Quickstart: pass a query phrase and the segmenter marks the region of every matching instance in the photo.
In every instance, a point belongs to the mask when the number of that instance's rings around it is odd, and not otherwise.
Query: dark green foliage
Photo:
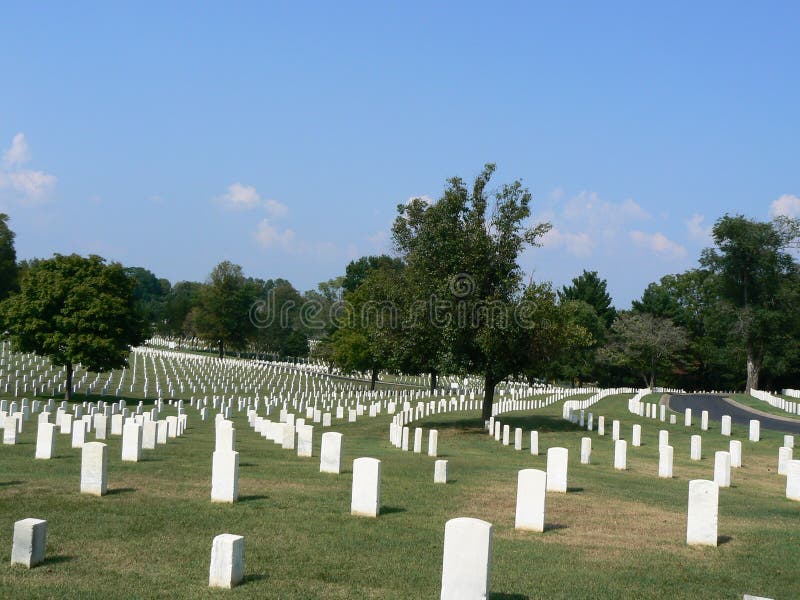
[[[600,279],[597,272],[584,270],[581,275],[572,279],[571,285],[562,287],[558,294],[561,301],[581,301],[591,306],[603,321],[606,328],[610,327],[616,315],[616,311],[612,304],[612,300],[607,291],[607,283],[605,279]]]
[[[7,297],[18,290],[18,268],[16,262],[16,253],[14,245],[15,234],[8,226],[8,215],[0,212],[0,301]]]
[[[100,371],[126,366],[130,347],[141,343],[144,338],[143,322],[137,308],[133,293],[133,283],[119,263],[106,264],[100,256],[83,257],[74,254],[68,256],[56,255],[50,259],[38,261],[30,267],[22,281],[20,292],[6,300],[2,306],[13,346],[17,351],[32,352],[49,357],[55,364],[67,367],[67,397],[71,394],[72,365],[80,363],[90,370]]]

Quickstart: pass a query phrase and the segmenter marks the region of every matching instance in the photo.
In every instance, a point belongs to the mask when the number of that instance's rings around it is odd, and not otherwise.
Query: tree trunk
[[[430,391],[432,395],[435,394],[436,390],[437,382],[437,372],[433,369],[430,374]]]
[[[493,400],[496,382],[491,375],[487,374],[485,377],[484,386],[484,396],[482,408],[482,418],[484,421],[488,421],[492,415]]]
[[[756,359],[751,349],[748,349],[747,356],[747,374],[746,393],[749,394],[752,389],[758,389],[761,364],[760,360]]]
[[[219,340],[218,343],[219,354],[219,358],[224,358],[224,342],[221,340]]]
[[[73,373],[73,368],[71,363],[66,364],[66,381],[65,400],[69,402],[72,400]]]
[[[371,383],[370,390],[373,391],[375,390],[377,381],[378,381],[379,369],[377,368],[373,368],[371,374]]]

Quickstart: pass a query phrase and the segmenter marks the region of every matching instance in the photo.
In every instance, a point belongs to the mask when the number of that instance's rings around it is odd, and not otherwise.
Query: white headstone
[[[631,439],[632,446],[637,447],[641,446],[641,426],[638,424],[634,424],[632,428],[632,441]]]
[[[157,441],[157,421],[146,420],[142,427],[142,449],[155,449]]]
[[[142,426],[132,421],[128,421],[123,428],[122,451],[122,461],[138,462],[141,458],[142,438]]]
[[[342,449],[342,444],[343,434],[335,432],[325,432],[322,436],[320,455],[321,456],[320,465],[320,472],[339,474],[340,472]]]
[[[519,471],[518,476],[516,507],[515,529],[538,532],[544,532],[545,504],[547,481],[547,472],[535,469],[524,469]]]
[[[660,430],[659,433],[658,443],[659,447],[665,445],[669,445],[669,431],[667,430]]]
[[[618,420],[613,420],[612,423],[612,441],[616,441],[620,439],[620,421]]]
[[[659,467],[658,476],[661,478],[673,478],[673,447],[668,445],[661,445],[659,448]]]
[[[568,449],[561,447],[550,447],[547,452],[547,491],[552,492],[567,493],[568,462]]]
[[[530,436],[530,449],[532,455],[538,455],[539,453],[538,435],[538,431],[531,431]]]
[[[721,418],[721,434],[725,436],[730,436],[732,429],[732,418],[728,415],[723,415]]]
[[[786,491],[786,497],[791,500],[800,501],[800,460],[791,460],[787,465],[786,472],[787,476]]]
[[[55,449],[56,429],[56,424],[44,423],[39,423],[37,433],[37,443],[35,453],[35,458],[40,459],[50,459],[53,457]]]
[[[14,528],[11,558],[11,564],[20,564],[30,568],[44,562],[47,530],[47,520],[27,518],[14,522]]]
[[[731,468],[741,468],[742,464],[742,446],[740,441],[736,440],[731,440],[729,444],[729,452],[731,456]]]
[[[297,441],[297,455],[300,457],[313,457],[313,425],[303,425],[298,432]]]
[[[702,545],[717,546],[718,514],[718,504],[719,488],[716,482],[704,480],[691,480],[689,484],[687,519],[687,534],[686,541],[688,545]]]
[[[478,519],[461,517],[449,520],[446,524],[445,531],[441,589],[440,600],[484,600],[489,598],[492,546],[492,524]]]
[[[708,430],[709,415],[708,411],[702,411],[701,414],[701,430],[706,431]]]
[[[687,427],[691,426],[692,422],[692,411],[689,407],[685,409],[684,421],[684,425]]]
[[[750,420],[749,425],[749,441],[756,442],[760,440],[760,420]]]
[[[701,460],[702,440],[701,435],[692,435],[690,439],[690,460]]]
[[[730,453],[726,451],[715,451],[714,478],[714,482],[720,487],[730,487],[731,479],[731,466]]]
[[[226,588],[232,588],[242,581],[244,572],[244,537],[232,534],[220,534],[213,539],[209,575],[209,587]]]
[[[514,437],[514,444],[515,450],[520,451],[522,450],[522,440],[523,432],[522,428],[515,428]]]
[[[377,517],[380,511],[381,460],[367,457],[363,457],[353,460],[353,473],[351,507],[351,515]]]
[[[438,430],[429,430],[428,447],[428,457],[438,457]]]
[[[627,453],[627,442],[624,440],[616,440],[614,448],[614,468],[617,470],[626,470],[627,466],[627,459],[626,461]]]
[[[413,453],[422,453],[422,428],[418,427],[414,431],[414,438]]]
[[[581,464],[590,464],[591,459],[592,441],[590,437],[582,437],[581,440],[581,449],[580,460]]]
[[[212,457],[212,477],[211,498],[212,502],[231,503],[235,502],[238,498],[238,477],[239,453],[234,451],[224,450],[214,451]]]
[[[441,483],[446,484],[448,479],[448,461],[446,460],[440,459],[435,461],[434,478],[434,483]]]
[[[787,467],[787,463],[793,459],[793,448],[784,446],[779,448],[778,453],[778,474],[785,475]]]
[[[98,496],[106,495],[107,489],[107,478],[108,450],[106,444],[99,442],[88,442],[83,445],[81,456],[80,490],[82,494],[86,494]]]

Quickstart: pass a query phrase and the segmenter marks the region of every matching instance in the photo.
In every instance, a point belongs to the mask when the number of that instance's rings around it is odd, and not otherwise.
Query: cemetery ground
[[[546,598],[740,598],[744,592],[774,598],[796,598],[800,592],[800,504],[785,499],[785,477],[777,474],[777,451],[783,435],[762,429],[759,443],[747,442],[747,429],[734,424],[733,438],[722,437],[717,421],[703,434],[702,461],[689,461],[690,435],[701,433],[698,414],[691,428],[670,424],[629,414],[626,395],[605,398],[587,410],[605,417],[605,437],[562,419],[562,401],[538,410],[498,415],[501,423],[525,429],[523,451],[502,445],[484,431],[478,411],[431,415],[410,425],[439,430],[439,457],[449,460],[450,482],[433,484],[433,457],[398,450],[388,442],[389,416],[360,417],[356,423],[336,419],[326,430],[314,424],[314,458],[302,458],[253,432],[244,412],[233,412],[239,461],[239,500],[231,505],[210,503],[211,457],[215,442],[213,414],[205,423],[191,407],[185,435],[144,453],[140,463],[121,462],[121,436],[109,436],[108,495],[99,498],[79,494],[80,450],[70,448],[69,436],[58,433],[54,460],[33,460],[36,438],[35,418],[28,422],[16,445],[0,447],[0,529],[6,542],[0,568],[0,598],[201,598],[205,597],[304,598],[439,598],[444,527],[446,520],[467,515],[494,524],[491,588],[495,600]],[[713,478],[714,450],[727,450],[729,439],[742,440],[743,468],[733,470],[731,487],[719,491],[719,547],[690,547],[685,544],[688,480]],[[545,469],[547,447],[569,448],[568,494],[547,493],[544,534],[514,530],[517,472],[525,468]],[[211,540],[221,532],[245,536],[245,578],[241,585],[229,591],[207,588]],[[349,515],[353,460],[364,455],[382,460],[381,514],[376,520]],[[46,561],[32,570],[11,567],[8,560],[13,522],[29,516],[48,520]],[[320,437],[325,430],[344,434],[341,475],[319,473]],[[621,438],[630,440],[632,424],[642,424],[642,447],[628,447],[627,471],[613,470],[612,418],[621,420]],[[658,479],[658,429],[668,429],[675,455],[673,479]],[[579,465],[580,439],[592,437],[591,465]],[[539,456],[529,454],[529,430],[539,430]]]

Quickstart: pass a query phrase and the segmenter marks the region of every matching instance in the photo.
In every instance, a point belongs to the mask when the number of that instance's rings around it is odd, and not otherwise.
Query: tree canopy
[[[67,367],[66,398],[71,398],[73,365],[79,363],[90,370],[99,371],[126,366],[131,346],[139,344],[144,340],[144,326],[133,295],[133,283],[119,263],[107,263],[99,256],[82,257],[76,254],[66,256],[57,254],[51,258],[34,263],[22,281],[20,292],[3,301],[2,308],[14,350],[48,356],[54,364]]]

